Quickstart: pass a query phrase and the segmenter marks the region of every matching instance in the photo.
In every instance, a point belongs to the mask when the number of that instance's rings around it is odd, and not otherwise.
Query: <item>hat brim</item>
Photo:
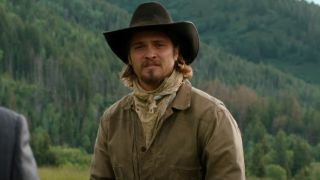
[[[154,30],[166,32],[169,32],[175,36],[179,42],[180,53],[181,53],[185,60],[186,64],[191,64],[197,56],[199,49],[199,38],[197,30],[194,24],[188,21],[179,22],[167,24],[163,24],[151,25],[131,27],[118,30],[114,31],[104,32],[103,34],[112,51],[126,64],[128,63],[128,43],[131,37],[132,33],[139,31],[148,30]]]

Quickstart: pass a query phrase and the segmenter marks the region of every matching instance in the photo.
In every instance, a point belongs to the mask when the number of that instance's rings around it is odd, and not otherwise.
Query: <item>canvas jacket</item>
[[[222,102],[198,89],[192,87],[190,83],[186,80],[182,85],[178,91],[175,99],[168,107],[163,117],[155,127],[155,132],[152,137],[150,146],[146,148],[143,129],[137,114],[134,109],[134,106],[132,94],[124,97],[106,110],[100,121],[91,167],[91,180],[171,180],[240,180],[245,179],[245,171],[241,135],[237,125],[232,116]]]

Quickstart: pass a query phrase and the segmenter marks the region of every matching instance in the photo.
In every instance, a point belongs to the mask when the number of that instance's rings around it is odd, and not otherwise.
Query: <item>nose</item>
[[[156,57],[156,52],[154,48],[150,46],[148,46],[148,48],[146,50],[145,57],[151,59],[157,58]]]

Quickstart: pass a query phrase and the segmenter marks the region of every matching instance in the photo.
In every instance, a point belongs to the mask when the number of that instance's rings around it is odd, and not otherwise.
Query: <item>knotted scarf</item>
[[[146,141],[146,145],[149,146],[152,137],[154,132],[155,125],[164,114],[169,104],[172,102],[176,95],[176,93],[181,85],[183,80],[183,75],[179,72],[174,70],[172,74],[162,82],[162,83],[156,90],[150,91],[145,90],[139,85],[138,80],[134,80],[132,88],[133,90],[133,94],[135,106],[135,110],[142,124]]]

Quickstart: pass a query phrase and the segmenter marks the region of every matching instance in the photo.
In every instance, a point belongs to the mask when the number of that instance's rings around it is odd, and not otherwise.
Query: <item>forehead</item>
[[[171,40],[167,34],[163,32],[159,31],[138,31],[140,32],[135,32],[131,37],[130,44],[138,42],[149,41],[161,41],[170,42],[171,44]]]

